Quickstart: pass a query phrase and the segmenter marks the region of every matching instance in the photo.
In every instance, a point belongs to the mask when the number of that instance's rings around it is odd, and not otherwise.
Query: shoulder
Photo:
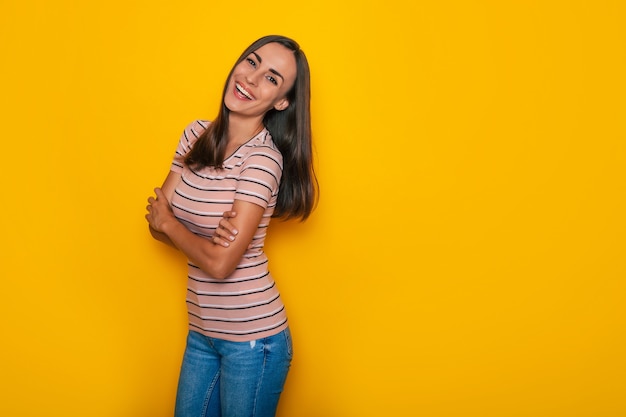
[[[280,151],[272,139],[271,134],[265,129],[251,144],[251,148],[248,155],[248,158],[268,158],[276,162],[276,164],[282,167],[283,161],[283,157]]]
[[[194,120],[185,127],[180,137],[177,153],[184,155],[190,150],[201,135],[208,127],[210,124],[210,122],[205,120]]]
[[[198,119],[188,124],[185,128],[184,132],[188,135],[196,139],[207,129],[211,122],[207,120]]]

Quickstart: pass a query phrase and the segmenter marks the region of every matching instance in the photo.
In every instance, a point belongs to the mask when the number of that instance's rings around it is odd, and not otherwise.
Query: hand
[[[230,223],[229,219],[234,218],[238,214],[234,211],[227,211],[223,213],[223,218],[219,222],[218,228],[216,229],[215,233],[211,239],[213,243],[226,247],[227,247],[231,244],[229,243],[234,241],[237,234],[238,234],[238,230]]]
[[[145,217],[151,228],[158,232],[163,233],[163,225],[169,221],[176,220],[171,209],[171,207],[167,199],[160,188],[156,188],[155,191],[156,197],[149,197],[147,209],[148,213]]]

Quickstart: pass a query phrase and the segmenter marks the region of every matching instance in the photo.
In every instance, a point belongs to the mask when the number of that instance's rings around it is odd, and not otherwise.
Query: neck
[[[228,139],[229,144],[240,144],[245,142],[260,132],[261,132],[264,127],[262,118],[249,119],[247,118],[244,119],[232,114],[229,116]]]

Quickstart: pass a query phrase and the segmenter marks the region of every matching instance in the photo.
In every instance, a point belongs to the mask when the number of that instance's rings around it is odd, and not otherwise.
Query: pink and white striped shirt
[[[196,171],[184,164],[184,158],[200,135],[210,124],[206,121],[195,121],[186,127],[182,135],[171,167],[172,171],[182,174],[182,178],[174,193],[171,203],[175,216],[193,233],[208,238],[213,235],[224,212],[231,209],[235,199],[251,202],[265,208],[264,214],[252,241],[234,272],[225,279],[214,279],[192,263],[188,262],[188,281],[187,304],[190,329],[208,336],[233,341],[251,341],[276,334],[288,327],[286,313],[275,283],[268,269],[268,259],[263,249],[267,229],[276,204],[282,171],[282,156],[272,140],[270,133],[265,129],[244,144],[224,160],[223,169],[206,167]]]

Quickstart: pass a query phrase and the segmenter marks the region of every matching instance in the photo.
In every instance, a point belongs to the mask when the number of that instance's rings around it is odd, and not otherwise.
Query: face
[[[286,95],[293,85],[296,78],[296,60],[293,52],[282,45],[277,43],[268,43],[253,52],[236,65],[228,82],[224,103],[230,111],[244,116],[261,117],[268,111],[273,108],[280,111],[285,109],[289,104]]]

